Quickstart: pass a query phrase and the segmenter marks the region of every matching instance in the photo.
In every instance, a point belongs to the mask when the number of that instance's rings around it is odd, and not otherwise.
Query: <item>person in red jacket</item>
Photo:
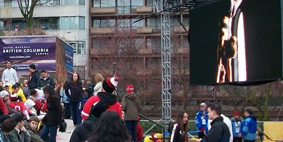
[[[139,123],[141,119],[142,118],[138,117],[137,122],[136,131],[137,129],[137,142],[143,142],[143,129],[141,125]]]
[[[117,78],[119,77],[109,77],[105,79],[102,84],[102,92],[100,92],[96,95],[98,96],[93,96],[88,99],[84,105],[83,110],[81,114],[82,114],[82,119],[85,120],[89,117],[89,113],[91,108],[93,104],[99,101],[104,101],[109,106],[108,110],[111,110],[117,112],[122,119],[122,109],[120,104],[117,100],[117,96],[113,94],[112,94],[116,87],[117,87],[119,79]]]
[[[0,92],[0,97],[1,95],[0,102],[0,112],[1,116],[3,114],[9,114],[8,108],[7,107],[3,101],[2,97],[3,98],[10,95],[9,94],[7,91],[4,90]]]

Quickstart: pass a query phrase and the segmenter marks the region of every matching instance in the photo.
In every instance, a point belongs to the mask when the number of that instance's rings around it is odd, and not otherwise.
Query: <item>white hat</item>
[[[0,92],[1,98],[5,98],[4,97],[9,95],[9,93],[5,90],[4,90]]]
[[[35,102],[30,99],[29,99],[27,100],[26,100],[25,104],[24,102],[25,107],[29,109],[35,105]]]
[[[199,105],[202,107],[206,107],[207,106],[206,103],[204,103],[204,102]]]

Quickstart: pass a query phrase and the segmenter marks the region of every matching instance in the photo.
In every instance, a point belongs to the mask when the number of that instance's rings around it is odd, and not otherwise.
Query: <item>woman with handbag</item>
[[[62,120],[62,109],[59,96],[57,94],[53,88],[50,86],[48,85],[43,88],[43,89],[47,102],[47,107],[48,111],[44,118],[43,117],[42,122],[44,125],[40,135],[43,140],[46,141],[52,142],[56,142],[56,138],[57,132],[58,127],[60,127]]]

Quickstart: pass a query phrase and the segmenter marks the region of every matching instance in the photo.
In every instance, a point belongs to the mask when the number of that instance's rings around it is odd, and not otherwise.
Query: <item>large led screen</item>
[[[233,83],[245,83],[274,80],[282,78],[282,9],[282,0],[221,0],[214,3],[196,8],[190,11],[190,23],[189,40],[191,49],[190,50],[190,70],[191,68],[190,80],[191,84],[196,85],[212,84]]]

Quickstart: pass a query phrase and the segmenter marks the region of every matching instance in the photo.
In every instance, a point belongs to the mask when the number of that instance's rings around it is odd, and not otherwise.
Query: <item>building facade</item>
[[[84,79],[87,75],[84,73],[88,71],[87,65],[88,61],[89,29],[88,9],[89,5],[88,1],[82,0],[40,0],[35,7],[33,14],[34,27],[40,28],[48,35],[53,35],[57,36],[68,43],[74,47],[74,70],[81,73]],[[26,24],[18,6],[17,0],[0,0],[0,30],[4,31],[5,34],[10,35],[18,35],[14,34],[15,30],[20,30],[25,28]]]

